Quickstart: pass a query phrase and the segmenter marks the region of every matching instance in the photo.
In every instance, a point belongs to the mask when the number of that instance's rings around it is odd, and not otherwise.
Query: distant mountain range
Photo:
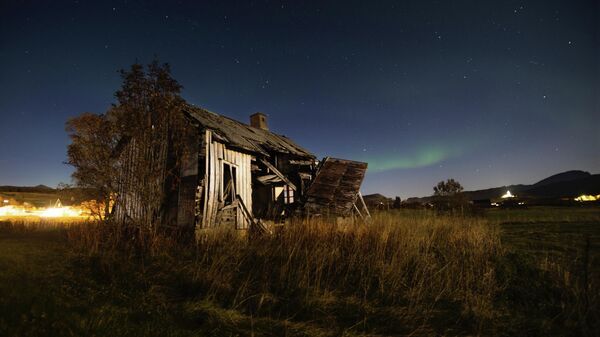
[[[531,185],[513,185],[473,191],[464,192],[470,200],[489,199],[498,198],[508,190],[510,190],[512,194],[523,197],[540,198],[561,198],[566,197],[570,198],[585,194],[591,194],[595,195],[600,194],[600,174],[593,175],[588,172],[574,170],[568,171],[551,176]]]
[[[553,175],[530,185],[519,184],[465,192],[464,193],[469,200],[499,199],[509,189],[512,194],[520,197],[524,197],[542,199],[573,198],[585,194],[596,195],[600,194],[600,174],[591,174],[588,172],[577,170],[572,170]],[[365,201],[381,202],[385,197],[379,194],[364,195]],[[421,198],[408,198],[402,202],[428,202],[433,197],[423,197]],[[392,199],[388,197],[388,201],[391,206]]]
[[[57,191],[56,189],[49,187],[45,185],[29,186],[17,186],[3,185],[5,186],[0,186],[0,192],[18,192],[41,193],[53,193]]]

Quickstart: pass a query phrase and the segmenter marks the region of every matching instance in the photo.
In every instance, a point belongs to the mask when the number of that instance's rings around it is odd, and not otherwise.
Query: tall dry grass
[[[408,217],[386,212],[376,215],[369,224],[339,225],[316,219],[295,221],[273,235],[250,238],[233,230],[218,229],[204,232],[197,243],[184,242],[176,235],[158,235],[140,230],[124,230],[103,223],[73,228],[68,232],[70,241],[81,254],[112,257],[114,261],[125,259],[148,266],[162,264],[162,272],[178,276],[170,291],[171,296],[206,301],[253,316],[310,323],[318,326],[337,327],[341,331],[368,331],[382,333],[447,332],[448,325],[478,333],[496,316],[493,303],[501,287],[495,277],[495,263],[503,253],[498,230],[483,219],[423,214]],[[170,277],[153,275],[161,282]],[[110,270],[110,261],[103,267]]]
[[[86,309],[85,321],[92,317],[92,331],[104,331],[108,334],[157,335],[189,335],[190,331],[208,335],[298,335],[305,336],[364,335],[597,335],[600,299],[598,295],[597,240],[593,233],[573,253],[545,252],[536,236],[527,235],[526,227],[506,235],[515,226],[504,228],[492,219],[444,215],[423,211],[378,213],[369,224],[338,225],[319,219],[294,221],[272,235],[249,237],[248,233],[220,228],[203,232],[196,242],[193,233],[174,230],[153,231],[140,227],[123,227],[103,222],[48,225],[0,222],[0,233],[11,233],[10,238],[46,238],[48,234],[64,247],[64,268],[74,289],[83,289],[97,300]],[[500,239],[509,241],[505,248]]]

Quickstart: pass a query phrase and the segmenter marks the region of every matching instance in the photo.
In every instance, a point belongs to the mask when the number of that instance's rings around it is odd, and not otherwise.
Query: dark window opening
[[[223,163],[223,176],[222,174],[223,180],[223,190],[222,199],[225,205],[230,205],[235,200],[236,196],[236,167],[227,163]]]

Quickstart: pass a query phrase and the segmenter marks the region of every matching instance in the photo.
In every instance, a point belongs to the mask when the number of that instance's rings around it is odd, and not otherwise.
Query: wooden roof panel
[[[324,159],[317,172],[315,178],[309,187],[306,193],[306,201],[304,206],[309,213],[314,214],[324,214],[340,216],[346,216],[350,213],[357,198],[367,167],[367,163],[333,158],[329,158]]]

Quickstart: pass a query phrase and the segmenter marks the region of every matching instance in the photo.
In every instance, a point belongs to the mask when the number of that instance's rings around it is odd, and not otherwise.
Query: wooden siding
[[[143,141],[131,139],[120,156],[119,184],[115,208],[115,218],[118,223],[132,222],[147,226],[157,225],[161,220],[159,212],[163,194],[166,174],[166,167],[168,152],[168,144],[164,135],[160,138],[155,139],[151,142],[147,140]],[[143,145],[150,143],[154,146]]]
[[[198,143],[197,139],[189,139],[188,142],[190,148],[186,154],[181,158],[181,168],[179,188],[177,203],[177,225],[182,226],[194,225],[196,201],[196,191],[198,187]]]
[[[217,218],[219,210],[224,206],[223,191],[224,164],[226,163],[236,168],[235,191],[241,198],[248,209],[252,209],[251,162],[251,155],[226,148],[226,145],[212,138],[212,131],[206,129],[205,133],[206,155],[206,165],[204,197],[204,207],[201,228],[210,228],[218,225]],[[238,208],[236,229],[247,229],[249,225],[248,221],[242,213],[242,210]]]

